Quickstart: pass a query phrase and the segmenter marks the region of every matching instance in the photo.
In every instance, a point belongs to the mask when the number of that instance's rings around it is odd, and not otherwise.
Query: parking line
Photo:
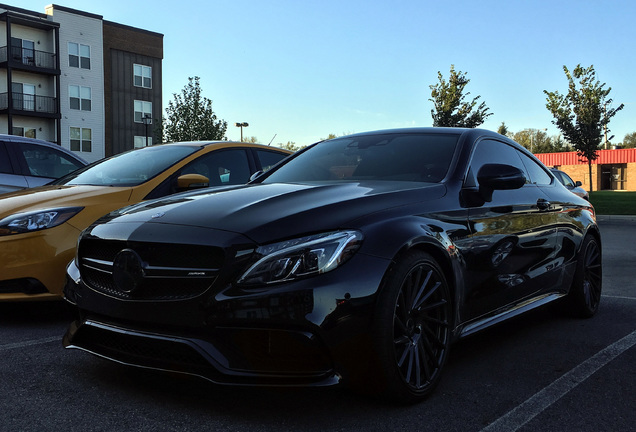
[[[627,300],[636,300],[636,297],[626,296],[620,296],[606,295],[601,296],[604,298],[620,299]]]
[[[0,351],[4,351],[19,348],[35,345],[50,343],[58,340],[61,344],[61,336],[56,336],[52,337],[34,340],[26,341],[4,345],[0,345]]]
[[[636,345],[636,331],[633,332],[609,346],[562,376],[515,408],[486,427],[480,432],[516,431],[553,404],[619,355]]]

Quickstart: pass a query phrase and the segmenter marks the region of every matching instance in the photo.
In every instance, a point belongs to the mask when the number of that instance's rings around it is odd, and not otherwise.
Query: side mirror
[[[477,175],[477,179],[479,184],[479,191],[486,202],[492,201],[492,195],[494,190],[512,190],[521,188],[526,182],[526,178],[522,170],[510,165],[500,164],[485,164],[480,169]]]
[[[197,174],[185,174],[177,177],[177,186],[180,191],[190,189],[203,188],[209,186],[209,179],[203,175]]]
[[[580,187],[582,186],[582,182],[580,181],[576,181],[575,183],[575,187]]]
[[[252,181],[256,179],[261,176],[264,172],[265,171],[260,170],[258,171],[257,171],[250,176],[249,181]]]

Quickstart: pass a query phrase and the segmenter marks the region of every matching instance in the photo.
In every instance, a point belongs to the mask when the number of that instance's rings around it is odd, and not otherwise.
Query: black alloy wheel
[[[379,303],[383,309],[379,322],[383,327],[378,330],[380,347],[378,351],[385,380],[384,387],[385,396],[397,401],[410,403],[419,401],[429,394],[439,381],[448,353],[451,338],[452,306],[449,288],[440,267],[428,253],[418,251],[410,253],[401,259],[389,277]]]
[[[587,318],[592,316],[597,312],[600,302],[602,291],[602,254],[600,246],[596,238],[591,235],[587,235],[584,239],[581,248],[578,259],[576,272],[570,292],[567,297],[571,313],[578,317]]]

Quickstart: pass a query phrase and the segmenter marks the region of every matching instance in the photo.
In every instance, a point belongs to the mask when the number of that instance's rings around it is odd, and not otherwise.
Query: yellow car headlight
[[[42,230],[54,227],[63,223],[81,211],[84,207],[71,207],[67,208],[61,208],[41,210],[31,212],[19,213],[11,215],[0,220],[0,236],[20,234]]]

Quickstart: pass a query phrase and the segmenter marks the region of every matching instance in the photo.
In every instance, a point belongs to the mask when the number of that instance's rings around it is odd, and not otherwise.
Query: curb
[[[597,215],[596,217],[597,221],[604,222],[610,222],[608,221],[617,222],[636,222],[636,215]]]

